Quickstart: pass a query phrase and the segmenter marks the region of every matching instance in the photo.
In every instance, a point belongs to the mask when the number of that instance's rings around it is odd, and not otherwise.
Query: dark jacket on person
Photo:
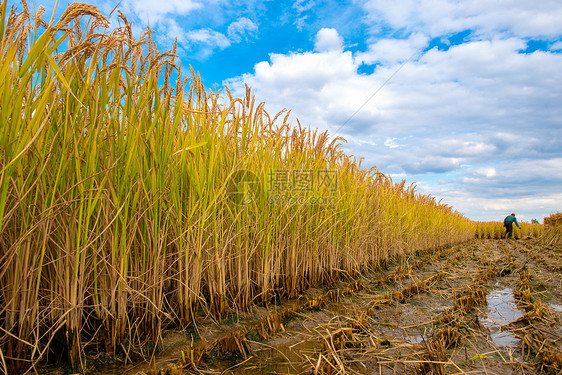
[[[516,217],[513,215],[508,215],[504,220],[504,226],[507,226],[507,223],[515,223],[515,224],[519,229],[521,228],[518,223]]]

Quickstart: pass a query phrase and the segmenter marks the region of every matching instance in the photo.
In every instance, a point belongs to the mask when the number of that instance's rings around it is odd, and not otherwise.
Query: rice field
[[[450,281],[463,254],[495,243],[498,223],[476,223],[403,182],[396,182],[376,168],[362,168],[361,159],[341,151],[346,140],[289,122],[288,112],[269,114],[248,88],[245,97],[233,97],[227,87],[217,93],[204,88],[196,71],[183,67],[173,51],[159,51],[148,29],[136,40],[125,16],[119,13],[120,25],[110,29],[108,19],[91,5],[71,3],[59,20],[30,13],[25,1],[16,9],[8,9],[6,0],[0,6],[0,355],[0,372],[12,374],[66,371],[113,373],[138,372],[147,360],[146,373],[179,373],[191,371],[214,371],[213,360],[224,372],[222,357],[229,357],[240,371],[252,363],[257,343],[285,336],[291,319],[296,325],[308,313],[324,314],[329,305],[341,306],[344,318],[332,318],[319,330],[322,350],[313,341],[309,358],[294,365],[315,373],[355,371],[339,353],[356,343],[368,355],[369,344],[359,344],[369,333],[376,312],[408,301]],[[519,238],[530,237],[529,254],[533,254],[535,242],[552,249],[548,267],[559,265],[559,227],[545,219],[546,228],[524,224]],[[412,357],[416,364],[446,362],[442,348],[431,339],[422,357]],[[529,330],[525,351],[542,353],[535,334]],[[473,272],[486,270],[487,257],[475,255]],[[402,289],[386,289],[403,279],[413,281]],[[461,306],[481,303],[484,291],[479,293]],[[428,264],[439,264],[440,268],[423,275]],[[502,272],[491,268],[484,274],[487,279]],[[357,315],[344,310],[346,305],[355,306]],[[361,309],[363,296],[368,296],[366,307]],[[449,314],[461,314],[453,307]]]
[[[95,374],[321,374],[452,374],[456,373],[521,374],[557,374],[561,371],[562,305],[562,250],[558,247],[543,247],[541,237],[517,240],[477,239],[431,251],[421,252],[404,259],[388,262],[379,268],[352,280],[340,280],[333,285],[307,289],[297,299],[281,299],[268,306],[253,306],[250,311],[233,314],[219,322],[201,316],[198,324],[191,328],[168,330],[164,335],[165,351],[142,363],[126,364],[114,361],[107,365],[98,359],[88,373]],[[61,374],[60,369],[44,368],[46,374]]]

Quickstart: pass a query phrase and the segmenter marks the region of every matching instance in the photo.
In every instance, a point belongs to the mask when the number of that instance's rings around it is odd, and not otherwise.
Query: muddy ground
[[[252,311],[230,316],[222,322],[203,321],[187,330],[170,330],[163,337],[164,350],[146,362],[101,364],[98,358],[91,358],[87,374],[173,374],[190,373],[213,374],[440,374],[562,374],[562,249],[542,246],[536,238],[517,240],[477,240],[402,260],[355,280],[342,281],[329,288],[308,290],[296,301],[282,301],[268,307],[255,307]],[[63,373],[61,369],[44,370],[48,373]]]

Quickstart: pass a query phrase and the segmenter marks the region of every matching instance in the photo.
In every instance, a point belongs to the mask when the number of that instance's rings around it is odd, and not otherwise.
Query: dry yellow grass
[[[558,212],[548,216],[544,218],[544,223],[545,229],[543,233],[541,238],[544,244],[550,245],[561,246],[562,244],[562,213]]]

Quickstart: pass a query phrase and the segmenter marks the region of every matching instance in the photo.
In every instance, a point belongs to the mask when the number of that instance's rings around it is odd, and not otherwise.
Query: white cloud
[[[298,30],[302,31],[306,24],[309,19],[309,15],[302,15],[312,9],[316,4],[315,0],[296,0],[293,4],[292,8],[296,11],[296,17],[294,23]]]
[[[210,49],[217,48],[223,49],[229,47],[231,44],[229,39],[223,34],[215,31],[211,29],[199,29],[197,30],[192,30],[186,33],[185,39],[190,43],[203,45]]]
[[[497,151],[497,147],[493,143],[481,141],[482,137],[471,135],[457,136],[459,135],[453,135],[442,137],[435,143],[438,149],[434,151],[438,153],[440,149],[442,153],[450,155],[456,155],[464,157],[475,157],[483,155],[489,156],[493,154]]]
[[[389,137],[391,138],[386,138],[385,142],[384,140],[384,145],[387,147],[392,149],[400,147],[400,145],[395,142],[398,139],[394,137]]]
[[[357,74],[359,59],[355,59],[349,51],[340,52],[277,54],[271,55],[271,61],[257,63],[254,73],[227,82],[233,86],[243,88],[242,81],[246,82],[269,104],[278,108],[292,108],[296,116],[315,126],[337,128],[365,104],[353,119],[341,131],[352,134],[366,128],[386,137],[422,136],[427,133],[433,140],[436,133],[441,133],[438,139],[455,138],[450,145],[455,147],[458,153],[466,156],[487,153],[501,152],[513,142],[520,142],[530,148],[536,147],[537,132],[529,133],[532,127],[547,123],[560,124],[561,108],[550,104],[562,99],[562,88],[553,83],[562,79],[562,55],[541,53],[527,55],[518,53],[521,40],[511,39],[485,42],[472,42],[443,51],[430,50],[418,60],[409,63],[382,89],[371,100],[367,101],[400,66],[396,65],[378,67],[372,75]],[[492,130],[487,139],[457,136],[468,129],[474,132],[486,132]],[[310,106],[300,104],[314,102],[324,110],[321,115],[311,110]],[[545,107],[542,113],[536,113],[536,107]],[[505,137],[496,132],[505,132],[514,136]]]
[[[561,51],[562,49],[562,41],[558,41],[558,42],[553,43],[550,49],[553,51]]]
[[[341,51],[343,48],[343,39],[338,33],[336,29],[330,28],[323,28],[319,30],[316,36],[315,46],[315,50],[319,52],[336,51]]]
[[[517,35],[534,36],[553,36],[562,34],[562,4],[556,0],[545,0],[530,2],[526,0],[507,0],[492,2],[485,0],[464,1],[432,0],[390,2],[383,0],[372,0],[366,2],[364,6],[369,15],[370,22],[378,32],[383,24],[397,30],[411,31],[415,30],[422,31],[432,37],[469,29],[477,30],[478,34],[485,35],[495,34],[499,31]]]
[[[500,174],[502,178],[515,183],[522,182],[534,182],[538,185],[545,184],[546,180],[555,181],[559,184],[562,184],[562,158],[558,157],[557,158],[547,159],[530,159],[518,160],[506,164]]]
[[[225,49],[237,43],[255,38],[258,32],[258,26],[248,18],[242,17],[230,24],[226,35],[210,28],[206,28],[186,30],[173,18],[166,18],[161,20],[158,25],[159,32],[155,34],[162,46],[170,48],[172,42],[176,39],[178,40],[180,49],[184,48],[190,50],[190,54],[204,59],[209,56],[215,51]]]
[[[311,9],[316,5],[314,0],[296,0],[293,5],[293,7],[297,12],[299,14],[307,11]]]
[[[382,63],[385,64],[393,64],[405,61],[417,53],[421,52],[422,49],[428,45],[428,39],[425,35],[417,33],[419,34],[412,34],[408,39],[381,39],[370,45],[368,51],[356,54],[358,62],[368,64]]]
[[[409,174],[426,173],[430,172],[433,173],[443,173],[458,169],[463,159],[459,158],[429,155],[419,156],[404,160],[402,165],[404,170]]]
[[[122,4],[124,9],[135,13],[143,23],[151,22],[149,23],[159,22],[166,18],[167,15],[171,15],[175,16],[188,14],[194,10],[203,8],[203,3],[199,1],[187,0],[162,0],[158,1],[148,0],[125,0]]]
[[[313,114],[315,110],[326,109],[321,107],[325,105],[340,107],[338,103],[333,96],[345,89],[338,86],[345,82],[353,85],[357,79],[355,66],[350,52],[337,52],[332,51],[323,53],[308,53],[283,55],[279,54],[270,54],[271,62],[263,61],[255,65],[255,74],[250,74],[228,81],[227,84],[235,89],[240,89],[246,83],[259,91],[262,98],[277,98],[273,100],[268,100],[272,106],[280,109],[287,107],[300,113],[308,112]],[[316,115],[321,115],[320,111]]]
[[[258,27],[253,21],[246,17],[242,17],[237,20],[229,25],[227,33],[228,37],[232,42],[237,43],[241,42],[241,41],[255,38],[258,32]]]
[[[166,33],[157,33],[156,35],[163,44],[169,43],[171,41],[177,39],[180,44],[188,42],[186,38],[187,34],[185,30],[179,25],[175,19],[169,18],[161,22],[161,29],[166,30]]]
[[[368,138],[368,137],[359,138],[347,137],[347,140],[353,142],[354,144],[361,145],[361,147],[375,147],[379,145],[375,142],[369,139]]]
[[[475,173],[476,173],[483,176],[488,178],[496,176],[497,172],[495,168],[491,167],[486,167],[484,168],[480,168],[475,171]]]

